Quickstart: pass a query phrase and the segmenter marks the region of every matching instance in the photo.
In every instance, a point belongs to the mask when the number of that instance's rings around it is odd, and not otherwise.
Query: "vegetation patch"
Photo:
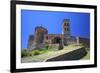
[[[27,50],[26,49],[21,51],[21,55],[22,59],[24,57],[34,56],[46,53],[50,52],[52,50],[43,48],[42,49],[29,51]]]
[[[22,50],[21,53],[21,57],[24,57],[31,56],[31,53],[29,52],[25,49],[26,50]]]

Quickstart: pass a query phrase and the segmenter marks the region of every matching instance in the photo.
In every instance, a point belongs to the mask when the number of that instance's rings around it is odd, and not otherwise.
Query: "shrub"
[[[26,50],[22,50],[21,55],[21,57],[25,57],[28,56],[28,52]]]
[[[50,47],[47,45],[46,48],[47,49]]]
[[[39,55],[41,53],[37,50],[35,50],[34,53],[34,55]]]
[[[31,52],[27,50],[23,50],[21,51],[21,55],[22,59],[24,57],[32,56],[32,52]]]
[[[53,46],[50,46],[49,45],[48,50],[52,50],[53,48]]]
[[[64,48],[62,44],[60,42],[58,49],[61,50]]]

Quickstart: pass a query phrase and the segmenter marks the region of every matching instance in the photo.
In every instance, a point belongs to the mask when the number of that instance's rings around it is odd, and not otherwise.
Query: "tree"
[[[61,50],[64,48],[63,45],[63,44],[61,39],[59,45],[58,49]]]

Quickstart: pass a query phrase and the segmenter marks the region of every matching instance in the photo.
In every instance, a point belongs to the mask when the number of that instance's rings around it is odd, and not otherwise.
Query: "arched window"
[[[68,25],[66,24],[68,23],[64,23],[64,26]]]
[[[69,23],[67,23],[67,26],[69,26]]]
[[[66,31],[66,28],[64,28],[64,31]]]
[[[67,28],[67,31],[69,31],[69,28]]]

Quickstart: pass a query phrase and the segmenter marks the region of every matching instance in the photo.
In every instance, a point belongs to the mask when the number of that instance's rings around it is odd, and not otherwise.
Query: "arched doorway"
[[[52,43],[55,44],[60,44],[61,42],[61,38],[59,37],[55,37],[52,39]]]
[[[52,40],[52,44],[58,44],[58,48],[57,46],[58,50],[62,50],[63,48],[62,38],[60,37],[54,37]]]

